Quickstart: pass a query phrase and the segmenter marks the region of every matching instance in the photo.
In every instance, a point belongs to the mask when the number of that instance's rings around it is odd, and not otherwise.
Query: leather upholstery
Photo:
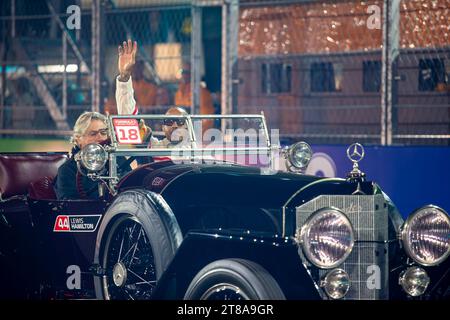
[[[36,181],[29,184],[28,190],[28,194],[31,199],[57,199],[55,191],[53,187],[53,179],[54,178],[46,176]]]
[[[63,153],[24,153],[20,154],[0,154],[0,196],[4,199],[16,195],[22,195],[27,194],[29,186],[33,183],[40,190],[35,190],[34,194],[48,195],[53,190],[51,182],[56,175],[59,167],[67,158],[67,154]],[[52,187],[50,192],[49,187]]]

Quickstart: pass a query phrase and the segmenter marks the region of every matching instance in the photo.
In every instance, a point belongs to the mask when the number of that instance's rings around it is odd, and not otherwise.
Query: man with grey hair
[[[68,160],[59,167],[55,184],[55,191],[58,199],[95,199],[99,197],[98,188],[98,182],[90,179],[86,176],[81,174],[78,169],[75,156],[82,148],[91,143],[95,143],[102,144],[108,142],[108,128],[106,122],[107,118],[102,114],[95,112],[84,112],[77,120],[74,126],[73,134],[71,138],[71,142],[74,146]]]

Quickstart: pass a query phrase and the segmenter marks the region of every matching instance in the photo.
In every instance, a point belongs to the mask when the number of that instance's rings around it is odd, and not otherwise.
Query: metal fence
[[[127,39],[133,39],[137,41],[139,46],[137,62],[133,75],[135,97],[141,113],[164,113],[169,106],[173,105],[183,63],[190,62],[192,21],[190,3],[173,2],[173,5],[165,1],[153,2],[151,6],[142,1],[127,1],[126,7],[115,5],[105,11],[105,52],[108,60],[105,64],[105,74],[109,83],[108,96],[106,100],[106,108],[110,107],[107,103],[114,101],[115,85],[115,78],[117,74],[117,46]]]
[[[89,46],[84,46],[80,52],[82,38],[79,30],[72,32],[64,28],[65,15],[60,7],[56,6],[52,2],[40,1],[2,1],[1,6],[1,43],[0,47],[1,63],[1,92],[0,129],[3,134],[16,135],[23,135],[25,131],[33,135],[39,135],[52,134],[57,131],[63,134],[70,131],[70,120],[74,118],[84,110],[90,109],[89,61]]]
[[[0,17],[2,42],[0,46],[2,75],[1,85],[0,132],[3,136],[68,135],[76,119],[83,111],[92,110],[109,113],[116,113],[115,90],[115,79],[117,75],[118,46],[128,39],[137,40],[139,48],[134,75],[135,95],[141,113],[161,113],[174,103],[174,96],[180,76],[183,61],[190,62],[192,20],[191,15],[191,1],[148,1],[138,0],[128,1],[118,0],[70,1],[48,0],[29,1],[23,0],[2,1]]]
[[[304,1],[254,1],[241,1],[239,40],[239,79],[238,110],[246,113],[264,110],[272,126],[280,129],[282,137],[295,139],[303,138],[320,143],[348,142],[358,140],[371,143],[394,144],[448,144],[450,136],[449,72],[450,64],[450,33],[448,21],[450,0],[438,0]]]
[[[393,19],[398,26],[399,32],[392,31],[391,44],[393,53],[391,57],[392,67],[392,76],[395,80],[392,90],[393,110],[392,114],[393,132],[392,142],[399,144],[436,143],[448,141],[450,130],[450,27],[449,19],[450,11],[450,0],[430,1],[409,1],[401,0],[399,4],[399,18]]]
[[[265,113],[271,128],[279,128],[282,140],[303,139],[313,143],[345,143],[357,141],[378,144],[448,144],[450,140],[450,106],[449,102],[450,34],[448,21],[450,0],[337,0],[333,1],[201,0],[183,1],[127,0],[41,0],[37,1],[9,0],[2,2],[0,16],[1,40],[0,48],[1,72],[0,136],[48,134],[67,135],[82,110],[97,110],[108,113],[115,113],[115,78],[117,74],[117,46],[128,37],[137,40],[139,45],[138,66],[135,71],[135,97],[142,113],[161,113],[177,102],[176,95],[185,62],[191,62],[192,99],[182,101],[194,113],[202,112],[204,86],[209,93],[210,113]],[[77,26],[76,7],[81,17]]]

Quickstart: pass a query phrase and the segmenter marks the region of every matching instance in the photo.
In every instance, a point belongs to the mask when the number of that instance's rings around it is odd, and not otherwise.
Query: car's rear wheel
[[[112,204],[103,218],[97,238],[95,261],[98,261],[102,275],[95,279],[96,296],[100,299],[139,300],[152,298],[157,282],[170,263],[182,239],[181,231],[173,213],[160,196],[145,190],[132,190],[122,193]]]
[[[188,288],[184,297],[187,300],[284,300],[285,296],[275,279],[270,275],[268,271],[258,264],[249,260],[239,259],[226,259],[213,262],[204,267],[194,278]]]

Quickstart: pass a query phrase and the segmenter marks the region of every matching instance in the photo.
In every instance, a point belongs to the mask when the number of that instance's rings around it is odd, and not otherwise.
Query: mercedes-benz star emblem
[[[355,163],[357,163],[361,161],[364,157],[365,153],[364,148],[360,143],[352,143],[347,149],[347,155],[350,160]]]

